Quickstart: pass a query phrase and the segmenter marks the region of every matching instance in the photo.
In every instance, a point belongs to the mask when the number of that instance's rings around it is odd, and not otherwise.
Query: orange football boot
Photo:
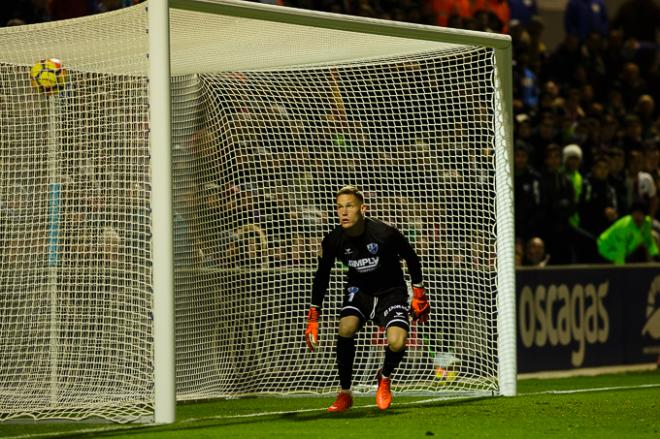
[[[376,393],[376,401],[377,405],[380,410],[385,410],[389,408],[391,404],[392,400],[392,394],[390,388],[390,378],[386,378],[382,376],[381,370],[379,370],[377,374],[378,385]]]
[[[337,413],[346,411],[352,407],[353,401],[352,394],[348,392],[340,391],[337,396],[336,400],[327,410],[327,412]]]

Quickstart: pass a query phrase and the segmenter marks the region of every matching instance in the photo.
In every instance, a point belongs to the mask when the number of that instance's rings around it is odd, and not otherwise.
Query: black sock
[[[390,378],[395,369],[401,362],[405,354],[406,350],[405,348],[400,351],[396,352],[392,351],[388,345],[385,350],[385,356],[384,365],[381,372],[383,376]]]
[[[355,345],[355,338],[353,337],[348,338],[340,336],[338,336],[336,347],[336,352],[337,366],[339,373],[341,388],[347,390],[351,388],[352,382],[353,366],[356,348]]]

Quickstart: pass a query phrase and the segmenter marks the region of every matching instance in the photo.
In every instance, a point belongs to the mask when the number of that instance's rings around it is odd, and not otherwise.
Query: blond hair
[[[336,197],[340,197],[338,196],[343,195],[349,194],[354,196],[361,202],[359,203],[364,203],[364,197],[362,192],[356,187],[351,185],[348,185],[343,187],[337,192]]]

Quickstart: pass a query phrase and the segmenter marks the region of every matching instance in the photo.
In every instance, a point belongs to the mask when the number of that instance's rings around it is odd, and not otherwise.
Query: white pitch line
[[[560,390],[551,390],[540,392],[536,392],[520,394],[520,396],[536,395],[547,394],[567,394],[584,393],[595,392],[608,391],[629,390],[651,388],[660,388],[660,384],[639,384],[641,385],[629,386],[622,386],[606,387],[594,388],[582,389]]]
[[[106,433],[114,431],[118,432],[149,428],[151,425],[145,424],[139,425],[104,427],[63,432],[30,434],[26,435],[12,436],[7,436],[3,439],[28,439],[64,437],[73,434]],[[280,415],[316,412],[322,412],[328,410],[324,407],[318,408],[265,412],[236,415],[222,415],[200,418],[189,418],[178,422],[179,425],[191,423],[227,419],[234,419],[255,418]],[[546,394],[571,394],[610,391],[642,389],[653,388],[660,388],[660,384],[642,384],[634,386],[621,386],[580,389],[560,390],[551,390],[540,392],[522,393],[517,396],[530,396]],[[431,403],[443,401],[452,401],[474,399],[480,399],[481,397],[472,397],[442,397],[406,402],[394,403],[391,407],[396,407]],[[375,403],[364,405],[354,406],[355,409],[375,407]],[[158,425],[153,425],[153,427],[158,427]]]
[[[44,433],[31,434],[15,436],[6,436],[2,439],[22,439],[45,438],[51,438],[64,437],[69,436],[73,434],[76,435],[94,433],[100,433],[116,431],[118,432],[125,431],[129,431],[138,428],[138,426],[116,426],[112,427],[108,427],[94,428],[79,430],[73,430],[64,432]]]
[[[158,427],[158,425],[140,424],[142,425],[133,425],[92,428],[81,430],[76,430],[64,432],[42,433],[14,436],[8,436],[2,438],[4,439],[25,439],[48,438],[54,438],[76,434],[102,433],[106,433],[114,431],[120,432],[151,427]],[[253,413],[237,415],[220,415],[201,418],[190,418],[176,422],[179,424],[186,424],[191,423],[227,419],[234,419],[255,418],[280,415],[305,413],[314,412],[323,412],[327,410],[327,407],[317,408],[292,410],[265,412]],[[446,400],[452,401],[472,398],[440,397],[408,402],[393,403],[392,407],[420,404],[424,404]],[[354,406],[355,409],[376,407],[375,404]]]

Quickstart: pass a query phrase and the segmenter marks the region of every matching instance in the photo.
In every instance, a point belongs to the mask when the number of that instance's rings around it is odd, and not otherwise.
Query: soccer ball
[[[441,367],[435,367],[435,376],[437,380],[438,380],[440,384],[448,384],[456,380],[458,374],[456,371],[445,369]]]
[[[451,383],[457,379],[458,373],[455,369],[459,360],[451,353],[447,352],[445,353],[437,353],[434,359],[434,366],[435,376],[438,383],[443,385]]]
[[[39,91],[49,93],[51,94],[62,89],[65,83],[65,78],[66,74],[61,61],[55,58],[47,58],[49,59],[44,59],[34,64],[30,71],[32,86]]]

